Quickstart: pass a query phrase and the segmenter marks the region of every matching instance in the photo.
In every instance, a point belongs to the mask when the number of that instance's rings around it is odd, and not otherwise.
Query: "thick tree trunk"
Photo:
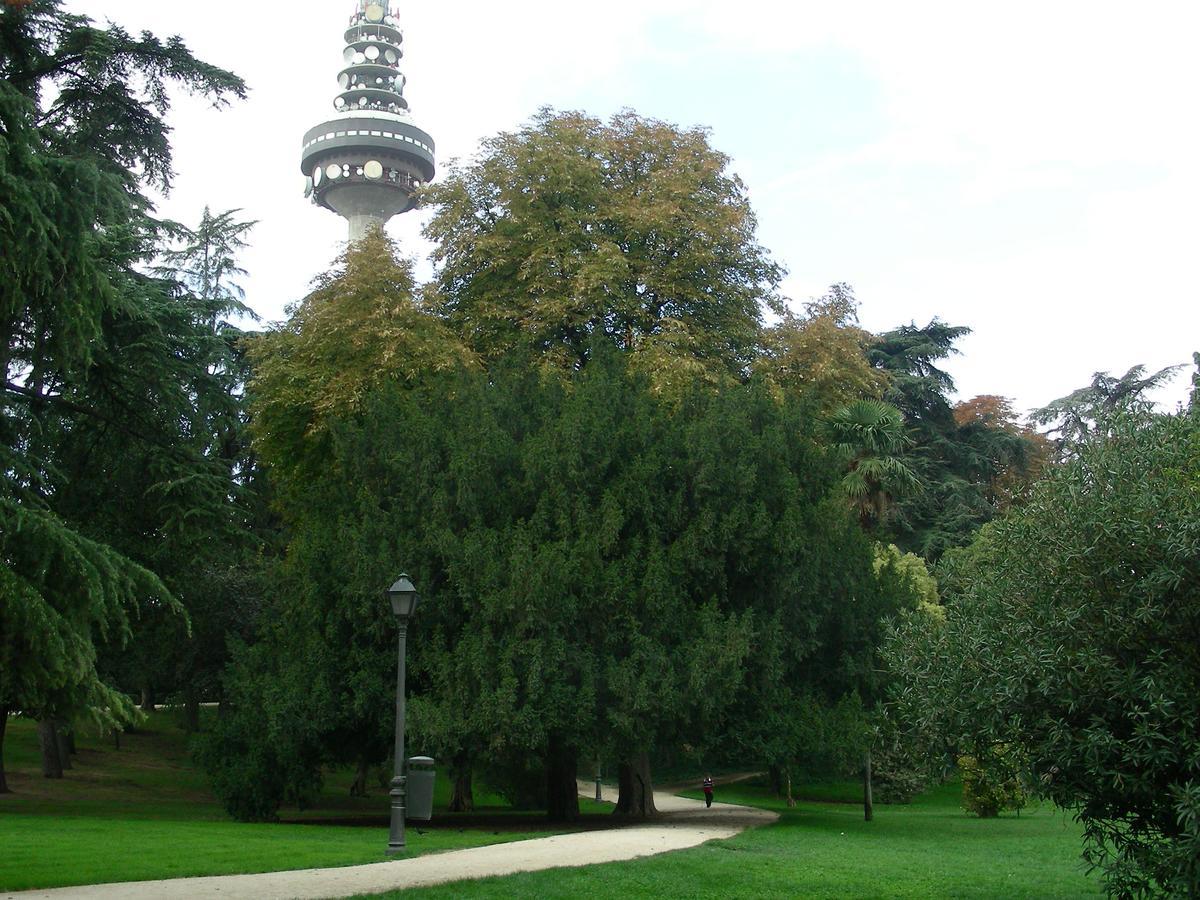
[[[449,812],[468,812],[474,810],[471,760],[467,752],[460,752],[454,756],[450,771],[450,776],[452,780],[452,793],[449,806]]]
[[[66,771],[74,769],[70,758],[71,748],[71,742],[68,735],[69,724],[65,722],[55,722],[55,736],[57,743],[59,760],[62,770]]]
[[[868,750],[865,755],[863,774],[864,794],[864,819],[869,822],[873,820],[872,774],[871,752]]]
[[[7,785],[3,754],[4,741],[9,711],[7,707],[0,707],[0,794],[9,793],[10,791]]]
[[[155,695],[152,687],[148,685],[144,685],[141,689],[141,696],[140,707],[142,711],[149,713],[156,711]]]
[[[57,731],[53,719],[40,719],[37,724],[37,731],[42,761],[43,776],[52,779],[63,779],[63,769],[59,752],[59,745]]]
[[[614,813],[618,815],[643,818],[656,815],[657,811],[654,801],[648,753],[643,752],[619,763],[619,795]]]
[[[350,787],[350,796],[355,797],[367,797],[367,779],[369,774],[370,762],[365,752],[359,756],[358,766],[355,778]]]
[[[550,738],[546,761],[547,787],[547,812],[550,820],[556,822],[573,822],[579,817],[579,804],[577,782],[577,749],[567,746],[557,735]]]

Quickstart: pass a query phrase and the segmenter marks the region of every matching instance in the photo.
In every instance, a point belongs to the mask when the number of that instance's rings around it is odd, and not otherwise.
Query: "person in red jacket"
[[[711,807],[713,799],[713,793],[714,783],[711,775],[706,775],[703,780],[702,785],[703,791],[705,796],[706,808]]]

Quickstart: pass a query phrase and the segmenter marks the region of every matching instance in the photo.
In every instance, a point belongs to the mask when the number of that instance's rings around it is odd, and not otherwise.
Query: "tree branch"
[[[165,450],[178,453],[181,448],[169,444],[161,440],[143,433],[96,410],[82,405],[56,394],[44,394],[10,382],[4,382],[4,389],[8,394],[13,395],[32,404],[42,402],[94,419],[115,428],[120,432]]]
[[[66,68],[85,61],[85,54],[73,54],[62,58],[56,57],[50,58],[47,64],[35,69],[27,70],[9,75],[6,80],[15,85],[20,85],[40,82],[44,78],[54,75]]]

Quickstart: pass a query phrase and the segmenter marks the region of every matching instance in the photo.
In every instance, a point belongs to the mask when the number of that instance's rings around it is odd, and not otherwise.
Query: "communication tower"
[[[341,91],[333,101],[338,114],[307,131],[303,140],[301,167],[306,179],[306,194],[318,205],[330,209],[348,221],[350,241],[358,240],[372,224],[383,225],[388,219],[412,207],[412,193],[435,176],[435,151],[433,138],[414,124],[403,92],[406,80],[399,67],[403,56],[403,35],[399,28],[397,12],[382,0],[356,0],[356,8],[345,34],[344,67],[338,76]]]

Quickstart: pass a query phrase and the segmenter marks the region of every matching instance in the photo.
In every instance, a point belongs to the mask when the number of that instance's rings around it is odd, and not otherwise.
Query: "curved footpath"
[[[775,812],[715,802],[710,810],[702,802],[655,792],[655,802],[661,815],[648,823],[619,828],[562,835],[431,854],[409,859],[353,866],[241,875],[197,877],[141,882],[126,882],[4,894],[2,900],[167,900],[217,897],[227,900],[292,900],[296,898],[336,898],[560,867],[572,867],[632,859],[696,846],[710,840],[730,838],[746,828],[776,821]],[[581,794],[592,796],[595,787],[581,783]],[[607,788],[603,799],[616,800]]]

